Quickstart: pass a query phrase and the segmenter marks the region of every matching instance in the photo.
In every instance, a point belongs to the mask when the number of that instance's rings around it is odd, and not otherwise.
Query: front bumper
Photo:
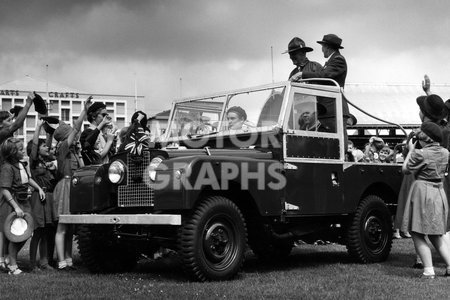
[[[171,214],[78,214],[74,215],[59,215],[59,223],[66,224],[99,224],[120,225],[124,224],[133,225],[181,225],[181,215]]]

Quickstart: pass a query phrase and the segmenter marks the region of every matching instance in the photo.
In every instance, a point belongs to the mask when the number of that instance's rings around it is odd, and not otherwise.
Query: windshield
[[[226,134],[251,131],[266,130],[278,125],[279,117],[284,95],[284,85],[283,87],[269,88],[256,91],[248,91],[240,93],[228,94],[216,97],[176,103],[173,109],[172,117],[169,121],[169,138],[184,138],[188,137],[222,133]]]

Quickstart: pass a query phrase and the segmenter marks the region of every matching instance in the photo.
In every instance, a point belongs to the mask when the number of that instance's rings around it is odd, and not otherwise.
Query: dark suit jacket
[[[302,73],[302,78],[329,78],[334,80],[338,83],[340,87],[344,88],[347,71],[347,66],[345,58],[344,58],[337,49],[331,56],[325,64],[320,70],[316,72],[304,71]],[[343,113],[344,117],[348,117],[349,113],[348,105],[344,97],[342,100],[343,104]]]
[[[309,61],[307,58],[304,66],[299,68],[299,67],[294,68],[291,72],[288,78],[289,79],[294,75],[300,71],[305,72],[318,72],[322,69],[322,65],[320,63],[313,61]]]

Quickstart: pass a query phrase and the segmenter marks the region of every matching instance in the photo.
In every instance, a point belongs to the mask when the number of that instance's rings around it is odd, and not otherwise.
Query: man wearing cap
[[[90,123],[89,127],[83,131],[80,137],[80,141],[82,149],[82,154],[85,165],[108,163],[109,159],[109,155],[112,150],[112,146],[115,136],[111,133],[107,133],[105,138],[102,133],[102,129],[108,124],[111,123],[111,117],[108,115],[105,104],[101,102],[94,102],[89,108],[87,112],[87,118]]]
[[[301,39],[295,36],[288,44],[288,49],[282,54],[288,53],[293,63],[296,67],[292,71],[289,76],[289,80],[292,80],[298,72],[306,71],[309,72],[315,72],[321,69],[323,67],[317,62],[311,61],[306,57],[306,53],[313,51],[313,49],[305,46],[305,42]]]

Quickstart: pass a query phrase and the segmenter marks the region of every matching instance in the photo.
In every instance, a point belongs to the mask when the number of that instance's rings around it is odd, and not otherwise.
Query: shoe
[[[394,232],[393,237],[395,239],[401,239],[402,238],[399,232]]]
[[[55,271],[55,269],[51,266],[48,264],[44,264],[46,265],[41,265],[40,268],[40,270],[45,271]]]
[[[36,266],[29,272],[34,273],[40,273],[43,271],[38,267]]]
[[[22,271],[18,268],[13,269],[15,270],[11,270],[7,273],[10,275],[18,275],[22,273]]]
[[[402,235],[406,238],[412,238],[412,237],[409,232],[406,232]]]
[[[5,262],[1,262],[0,265],[0,272],[5,272],[5,273],[9,272],[9,268],[8,270],[6,263]]]
[[[420,262],[415,262],[412,267],[412,268],[417,269],[423,269],[424,267],[422,263]]]
[[[64,266],[66,267],[60,267],[62,268],[59,267],[55,270],[59,271],[64,272],[70,271],[68,266]]]
[[[443,277],[450,277],[450,273],[449,270],[446,270],[445,275],[444,273]]]
[[[419,277],[421,279],[427,280],[430,279],[435,279],[435,275],[434,274],[432,275],[421,274]]]

